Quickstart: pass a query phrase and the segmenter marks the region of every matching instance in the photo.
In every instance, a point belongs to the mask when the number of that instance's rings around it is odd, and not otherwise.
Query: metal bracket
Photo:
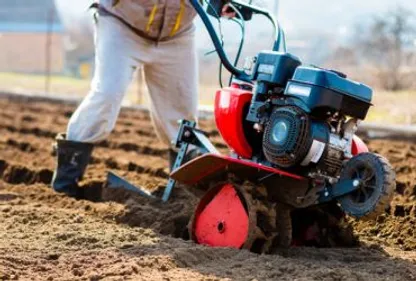
[[[187,143],[183,143],[181,146],[174,164],[172,170],[175,170],[181,166],[184,158],[186,154],[189,144]],[[169,199],[173,189],[175,187],[176,183],[177,182],[173,179],[169,177],[169,179],[166,187],[163,194],[162,199],[165,203]]]
[[[179,148],[178,154],[174,164],[172,170],[176,170],[182,165],[187,152],[190,145],[194,145],[199,149],[201,153],[208,153],[219,154],[218,150],[215,148],[203,131],[196,129],[196,123],[191,121],[181,120],[180,123],[180,127],[177,138],[175,143],[175,147]],[[164,191],[162,198],[164,202],[168,201],[173,190],[176,184],[175,180],[169,177],[168,183]]]
[[[198,148],[201,153],[205,153],[220,154],[209,140],[204,132],[195,128],[196,124],[195,122],[184,120],[179,121],[180,127],[176,141],[173,143],[179,150],[174,164],[171,170],[175,170],[181,167],[184,162],[189,146],[192,145]],[[156,198],[147,191],[139,187],[133,185],[124,179],[109,171],[107,178],[108,188],[123,188],[135,192],[142,196],[149,198]],[[176,184],[175,180],[170,177],[161,199],[164,203],[168,201]]]
[[[331,187],[325,187],[323,191],[319,192],[319,200],[318,198],[319,203],[329,202],[330,201],[336,198],[341,197],[350,193],[356,190],[360,187],[360,180],[356,179],[351,179],[353,180],[342,180],[337,183]]]

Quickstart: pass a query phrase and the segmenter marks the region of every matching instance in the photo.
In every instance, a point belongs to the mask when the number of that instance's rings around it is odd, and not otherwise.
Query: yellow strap
[[[179,29],[182,21],[185,10],[185,0],[181,0],[181,3],[180,10],[177,17],[176,22],[173,28],[170,33],[170,36],[174,36]]]
[[[158,9],[158,5],[156,4],[155,4],[152,9],[149,19],[149,20],[146,27],[146,32],[149,32],[152,24],[153,22]]]
[[[112,6],[114,7],[118,5],[120,1],[121,0],[113,0],[113,5]]]

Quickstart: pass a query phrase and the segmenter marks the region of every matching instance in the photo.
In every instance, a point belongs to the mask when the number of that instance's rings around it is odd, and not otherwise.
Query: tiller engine
[[[176,181],[186,184],[191,188],[206,191],[189,224],[189,236],[198,243],[216,247],[227,247],[242,248],[262,253],[270,252],[278,248],[293,245],[337,246],[351,245],[354,241],[351,230],[345,223],[345,215],[360,219],[372,219],[383,213],[390,203],[395,186],[395,174],[387,160],[381,156],[370,152],[362,140],[355,135],[360,121],[364,120],[371,105],[372,91],[369,87],[348,79],[342,72],[304,65],[296,56],[286,52],[283,32],[269,13],[257,7],[237,1],[229,2],[241,21],[251,19],[252,14],[261,14],[270,19],[276,27],[277,33],[273,51],[262,51],[241,70],[231,64],[207,15],[197,0],[190,0],[205,24],[222,62],[234,77],[230,86],[219,90],[215,97],[215,120],[219,132],[231,151],[230,155],[220,155],[209,141],[205,133],[195,128],[195,124],[183,120],[176,144],[180,151],[167,190],[172,188]],[[203,154],[199,157],[182,165],[182,161],[189,145],[198,146]],[[218,15],[224,1],[210,2],[208,14]]]
[[[222,63],[234,78],[230,86],[217,91],[215,98],[215,120],[219,133],[232,152],[228,155],[221,155],[209,141],[206,133],[196,128],[194,122],[182,121],[176,145],[180,151],[165,194],[169,194],[176,182],[188,185],[192,189],[206,191],[189,224],[189,236],[198,243],[215,247],[228,247],[248,249],[260,253],[265,253],[292,245],[347,246],[354,243],[352,232],[345,222],[346,215],[359,219],[373,219],[384,212],[390,203],[395,186],[395,174],[387,160],[381,156],[370,152],[362,140],[355,135],[360,122],[364,120],[371,105],[372,91],[369,87],[351,80],[338,71],[303,65],[300,59],[286,51],[283,32],[268,11],[239,1],[227,1],[235,12],[239,21],[249,20],[253,14],[265,15],[275,25],[277,35],[272,51],[261,51],[254,59],[249,59],[244,69],[240,69],[230,62],[208,16],[219,14],[225,1],[211,0],[207,14],[197,0],[190,0],[207,28]],[[200,148],[201,156],[187,163],[182,163],[189,145]]]

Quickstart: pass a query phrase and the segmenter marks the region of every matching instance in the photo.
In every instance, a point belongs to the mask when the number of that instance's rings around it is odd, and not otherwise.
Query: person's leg
[[[74,113],[70,119],[67,130],[67,139],[74,141],[92,143],[105,139],[111,132],[114,128],[127,87],[131,81],[134,70],[138,66],[138,62],[134,60],[134,55],[136,51],[136,41],[129,37],[135,35],[115,19],[106,16],[98,19],[96,39],[95,70],[94,77],[91,84],[91,89],[89,93]]]
[[[58,192],[62,192],[75,197],[82,197],[82,193],[77,184],[82,177],[88,164],[94,143],[107,137],[114,127],[126,89],[130,81],[137,62],[132,58],[135,47],[134,40],[131,40],[132,33],[114,19],[107,17],[100,17],[96,29],[96,40],[95,71],[93,80],[91,84],[91,90],[72,116],[67,129],[67,134],[58,136],[57,141],[57,164],[52,181],[52,187]]]
[[[171,142],[176,139],[178,130],[178,120],[185,119],[192,121],[197,121],[198,85],[198,73],[195,43],[194,30],[190,30],[187,34],[167,42],[160,43],[152,52],[153,63],[144,65],[145,78],[149,90],[150,98],[150,106],[151,118],[156,132],[160,140],[171,148]]]

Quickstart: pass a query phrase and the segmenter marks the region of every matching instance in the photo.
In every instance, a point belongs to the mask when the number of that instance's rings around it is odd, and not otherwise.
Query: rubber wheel
[[[358,179],[361,183],[358,189],[338,199],[341,207],[347,214],[356,218],[373,220],[385,212],[391,202],[396,183],[395,178],[395,173],[392,167],[389,163],[387,159],[377,154],[371,153],[362,153],[350,159],[345,165],[341,172],[340,179],[345,180]]]

